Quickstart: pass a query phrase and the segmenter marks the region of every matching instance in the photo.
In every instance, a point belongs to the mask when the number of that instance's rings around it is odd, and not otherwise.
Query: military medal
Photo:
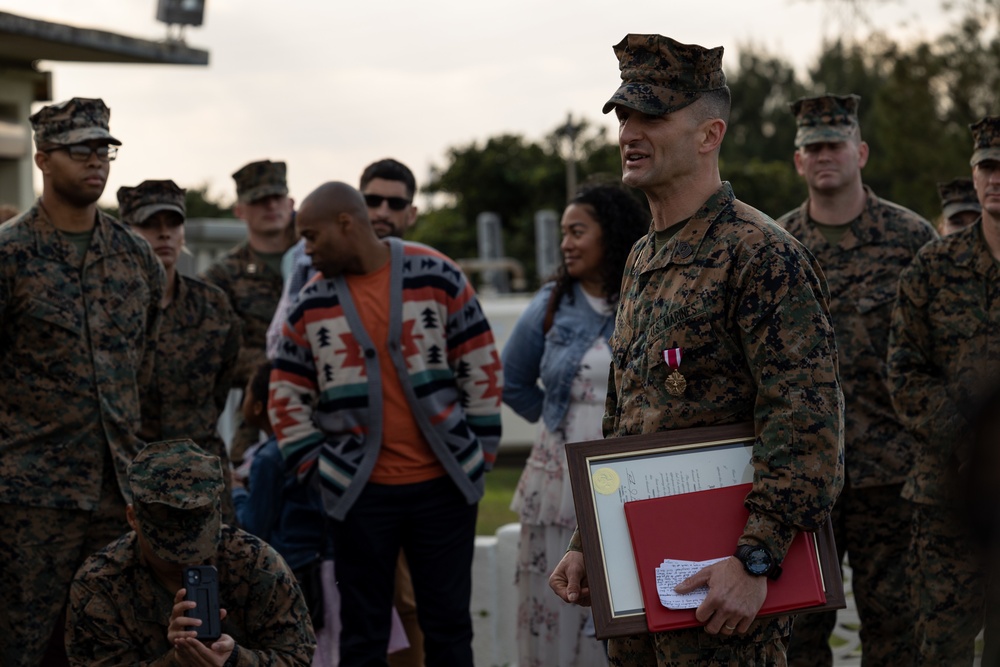
[[[673,371],[668,377],[666,381],[666,386],[667,390],[672,396],[679,397],[684,394],[686,387],[686,380],[679,370],[682,357],[682,348],[678,347],[662,351],[664,360]]]

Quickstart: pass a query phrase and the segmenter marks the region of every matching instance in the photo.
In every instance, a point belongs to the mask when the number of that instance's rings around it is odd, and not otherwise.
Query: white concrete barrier
[[[481,536],[476,538],[473,568],[472,602],[471,606],[474,632],[473,648],[477,667],[513,667],[516,663],[516,631],[517,593],[514,581],[520,528],[518,522],[501,526],[494,536]]]

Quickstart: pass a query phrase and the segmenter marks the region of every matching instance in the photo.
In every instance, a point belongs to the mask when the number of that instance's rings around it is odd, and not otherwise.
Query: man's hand
[[[758,577],[748,574],[740,561],[733,556],[704,568],[675,587],[676,592],[682,594],[688,593],[703,585],[709,586],[709,592],[705,600],[696,610],[696,618],[701,622],[706,623],[705,630],[710,634],[720,634],[728,635],[745,633],[763,604],[767,593],[767,578],[762,576]]]
[[[572,550],[567,552],[549,577],[549,584],[553,591],[562,599],[567,602],[584,606],[590,606],[591,602],[584,561],[582,552]]]
[[[235,640],[227,634],[222,634],[219,639],[209,646],[199,640],[191,638],[182,638],[177,640],[175,644],[176,655],[181,664],[193,667],[222,667],[228,659],[235,647]]]
[[[197,632],[193,629],[201,625],[200,619],[190,618],[184,615],[185,611],[196,608],[196,602],[184,600],[186,589],[180,588],[175,595],[167,636],[169,642],[173,645],[177,657],[181,664],[196,667],[222,667],[235,647],[235,642],[231,636],[224,634],[210,646],[206,646],[202,641],[196,638]],[[220,609],[220,619],[224,619],[227,614],[226,609]]]

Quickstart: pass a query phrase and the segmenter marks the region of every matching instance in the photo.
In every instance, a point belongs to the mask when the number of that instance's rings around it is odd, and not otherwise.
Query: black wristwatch
[[[781,574],[782,570],[766,547],[754,545],[739,545],[734,556],[741,561],[746,571],[753,576],[765,576],[772,580],[777,580]]]

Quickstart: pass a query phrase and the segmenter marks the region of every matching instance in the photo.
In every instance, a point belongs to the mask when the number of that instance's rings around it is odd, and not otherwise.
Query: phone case
[[[197,607],[185,612],[186,617],[197,618],[203,621],[201,625],[192,629],[196,631],[198,639],[209,640],[214,640],[219,638],[221,634],[221,625],[217,569],[213,566],[192,566],[184,568],[183,577],[183,586],[186,590],[185,600],[195,600]]]

